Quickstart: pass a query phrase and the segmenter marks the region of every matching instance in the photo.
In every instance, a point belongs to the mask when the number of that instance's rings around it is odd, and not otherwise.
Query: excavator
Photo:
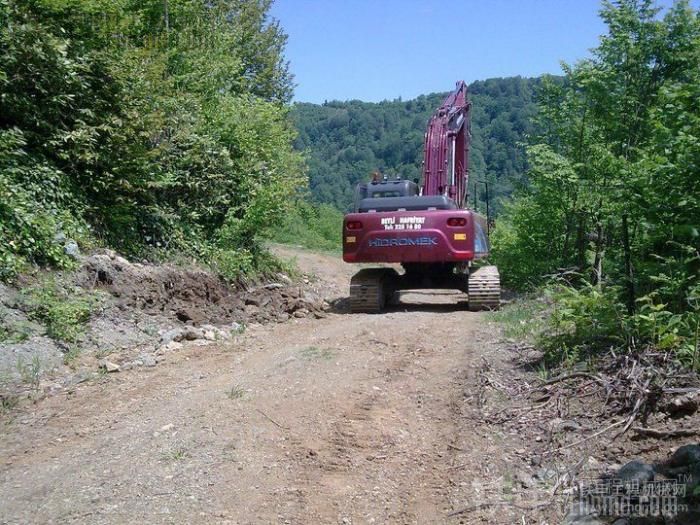
[[[398,263],[403,268],[401,274],[394,267],[363,268],[350,279],[350,308],[353,313],[379,313],[403,290],[432,289],[452,289],[466,293],[470,311],[498,309],[500,302],[500,276],[496,267],[480,264],[489,254],[488,227],[487,219],[467,207],[469,174],[470,118],[471,105],[465,83],[460,81],[429,120],[425,136],[421,183],[375,173],[371,181],[356,186],[354,211],[343,217],[343,261],[350,263]]]

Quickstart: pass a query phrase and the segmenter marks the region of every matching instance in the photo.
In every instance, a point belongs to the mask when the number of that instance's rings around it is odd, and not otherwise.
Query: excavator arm
[[[465,206],[467,193],[470,134],[470,103],[467,96],[467,87],[464,81],[458,81],[455,90],[446,97],[442,104],[429,120],[425,136],[423,170],[423,181],[422,194],[434,196],[443,195],[451,199],[461,208]]]

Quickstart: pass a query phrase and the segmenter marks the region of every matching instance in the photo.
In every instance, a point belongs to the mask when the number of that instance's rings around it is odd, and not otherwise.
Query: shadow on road
[[[416,312],[437,313],[442,312],[446,313],[462,311],[468,312],[468,303],[463,294],[459,294],[455,292],[439,291],[411,291],[401,292],[400,297],[387,304],[383,313],[409,313]],[[328,311],[337,314],[351,314],[349,297],[342,297],[330,302]]]

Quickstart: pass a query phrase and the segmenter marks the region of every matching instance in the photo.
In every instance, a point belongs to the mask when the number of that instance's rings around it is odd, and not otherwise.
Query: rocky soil
[[[614,443],[566,416],[565,399],[542,400],[540,379],[516,345],[503,339],[488,313],[469,313],[461,295],[447,292],[402,294],[401,304],[382,315],[349,315],[345,293],[353,268],[333,257],[287,248],[277,248],[283,256],[294,256],[309,282],[293,285],[280,278],[274,285],[228,294],[196,273],[186,276],[163,269],[163,281],[145,276],[131,289],[120,286],[125,264],[108,253],[86,268],[82,280],[111,294],[114,311],[158,320],[159,331],[147,343],[148,350],[126,348],[90,362],[94,376],[64,384],[35,401],[6,410],[0,421],[0,523],[339,523],[385,523],[542,524],[606,522],[586,513],[571,513],[575,497],[571,476],[596,478],[616,474],[630,461],[641,460],[645,466],[627,467],[627,472],[665,476],[680,446],[694,443],[691,438],[632,442],[626,435]],[[197,284],[203,283],[184,297],[179,285],[165,287],[173,278]],[[128,272],[148,272],[135,264]],[[233,323],[248,323],[237,330]]]
[[[279,274],[265,283],[231,287],[209,272],[197,267],[132,263],[110,250],[82,257],[78,272],[59,274],[55,279],[63,289],[91,295],[97,304],[77,341],[69,344],[48,336],[46,327],[32,318],[23,295],[27,288],[39,285],[44,275],[27,276],[14,288],[0,284],[0,315],[6,324],[23,328],[22,341],[0,341],[0,396],[8,403],[27,397],[34,399],[55,392],[92,377],[100,372],[142,366],[154,366],[166,352],[179,348],[180,342],[197,340],[200,345],[227,340],[250,324],[285,322],[291,318],[320,317],[328,306],[320,292],[324,285],[303,276],[294,283],[287,275]]]

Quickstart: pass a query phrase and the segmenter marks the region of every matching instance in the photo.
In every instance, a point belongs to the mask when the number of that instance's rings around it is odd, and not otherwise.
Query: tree
[[[222,0],[204,3],[185,0],[37,0],[33,1],[7,0],[0,2],[0,102],[0,187],[17,199],[0,207],[1,263],[14,271],[21,261],[60,264],[63,250],[53,238],[94,236],[127,253],[141,255],[164,248],[202,254],[220,241],[222,228],[234,222],[247,228],[246,249],[253,245],[265,226],[279,220],[297,189],[305,185],[302,157],[291,148],[295,135],[285,107],[292,95],[292,78],[283,54],[286,37],[277,22],[268,18],[269,0]]]

